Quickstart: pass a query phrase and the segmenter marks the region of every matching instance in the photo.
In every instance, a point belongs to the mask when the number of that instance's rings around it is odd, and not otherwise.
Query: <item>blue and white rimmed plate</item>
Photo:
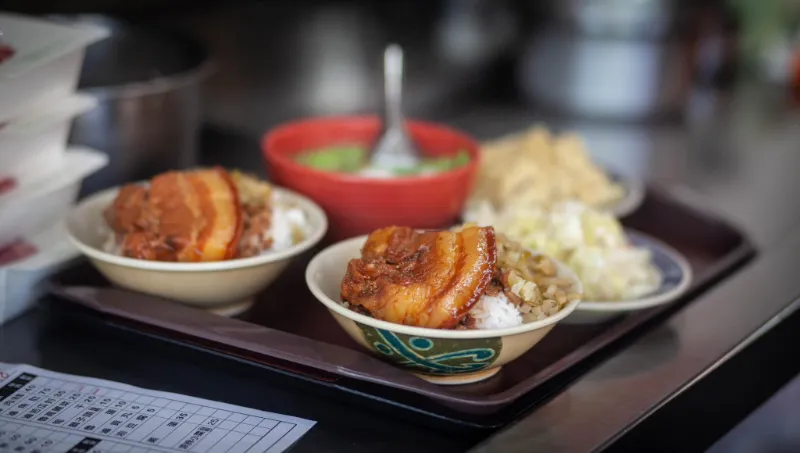
[[[634,299],[615,301],[582,301],[573,313],[562,322],[568,323],[594,323],[603,322],[626,313],[650,308],[670,303],[678,298],[686,292],[692,282],[692,272],[689,263],[678,251],[658,240],[642,233],[626,229],[626,235],[633,246],[647,248],[651,254],[651,261],[661,274],[661,284],[656,290],[644,296]]]

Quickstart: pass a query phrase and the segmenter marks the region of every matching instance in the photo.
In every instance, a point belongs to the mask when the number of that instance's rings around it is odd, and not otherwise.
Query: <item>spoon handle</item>
[[[402,108],[401,104],[402,94],[403,60],[403,52],[400,46],[396,44],[391,44],[386,49],[384,55],[384,79],[385,101],[385,129],[399,129],[403,128]]]

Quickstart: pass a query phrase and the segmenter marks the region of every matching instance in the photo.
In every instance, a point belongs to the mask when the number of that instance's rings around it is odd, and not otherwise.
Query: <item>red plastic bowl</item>
[[[432,156],[454,155],[460,150],[466,150],[471,158],[469,164],[451,171],[428,176],[385,179],[373,179],[340,173],[319,171],[297,163],[292,156],[297,153],[339,144],[358,144],[370,147],[379,136],[381,123],[377,117],[326,117],[293,122],[274,128],[264,136],[262,146],[270,179],[275,183],[305,195],[317,202],[325,211],[329,220],[329,240],[339,240],[368,233],[380,227],[395,225],[423,228],[444,228],[456,222],[472,189],[479,165],[478,145],[474,139],[460,132],[441,125],[417,121],[407,121],[407,127],[416,144],[425,155]]]

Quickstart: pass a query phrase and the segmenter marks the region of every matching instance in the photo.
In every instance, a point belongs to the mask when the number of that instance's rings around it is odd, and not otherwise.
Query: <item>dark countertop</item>
[[[707,453],[744,453],[756,451],[783,452],[791,452],[800,450],[800,420],[796,416],[796,409],[800,403],[800,376],[797,376],[788,384],[754,412],[728,434],[717,442],[709,449]]]
[[[800,193],[796,169],[800,167],[798,112],[771,88],[744,85],[725,95],[697,91],[685,123],[627,124],[571,119],[528,107],[513,91],[491,89],[513,83],[502,69],[487,78],[483,65],[454,85],[448,96],[430,98],[459,71],[438,65],[436,55],[426,58],[410,87],[409,114],[448,122],[484,139],[511,132],[541,121],[558,128],[576,127],[588,137],[594,157],[615,169],[645,177],[648,181],[669,187],[674,194],[704,203],[741,226],[761,248],[761,255],[744,270],[662,324],[632,342],[511,427],[498,433],[454,433],[318,394],[291,380],[228,360],[171,348],[137,343],[104,332],[86,331],[50,320],[38,309],[0,328],[0,361],[28,363],[57,371],[93,376],[314,419],[320,422],[292,451],[302,452],[417,451],[460,452],[479,444],[475,451],[592,451],[608,445],[621,451],[653,438],[661,441],[647,451],[702,451],[798,372],[800,367],[791,360],[766,360],[762,357],[796,357],[800,344],[790,332],[798,327],[796,296],[800,295],[800,281],[793,275],[800,264],[800,206],[792,196]],[[208,86],[207,118],[216,125],[204,131],[203,161],[257,169],[260,165],[257,142],[258,133],[275,123],[310,113],[330,113],[329,92],[321,93],[316,104],[303,97],[314,83],[289,71],[272,74],[269,67],[299,54],[285,49],[260,62],[244,49],[252,36],[262,46],[270,35],[251,9],[215,16],[188,18],[182,26],[200,28],[212,47],[229,56],[233,70],[217,75]],[[316,23],[358,23],[364,12],[333,12],[295,18],[323,17]],[[335,111],[364,111],[375,107],[373,97]],[[325,38],[295,34],[293,42],[327,44]],[[230,26],[243,20],[250,25],[236,34],[227,34]],[[712,423],[708,410],[722,407],[727,410]],[[380,29],[376,41],[392,35],[391,30]],[[381,46],[367,43],[373,57]],[[320,67],[300,70],[307,77]],[[417,88],[433,79],[433,88]],[[466,93],[480,85],[480,94]],[[286,67],[302,67],[301,60]]]

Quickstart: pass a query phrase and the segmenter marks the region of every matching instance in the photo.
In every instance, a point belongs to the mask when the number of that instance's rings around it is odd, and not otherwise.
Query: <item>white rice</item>
[[[489,296],[485,294],[481,297],[476,305],[470,310],[470,314],[475,320],[475,329],[496,329],[514,327],[523,324],[523,317],[515,305],[511,303],[503,293],[500,293],[496,296]]]
[[[115,255],[122,255],[122,251],[121,246],[117,241],[116,235],[113,230],[105,226],[101,227],[99,232],[101,236],[105,236],[106,239],[103,245],[103,251]]]
[[[302,231],[305,238],[309,233],[309,226],[304,212],[301,208],[284,206],[277,202],[274,203],[270,229],[265,234],[272,237],[273,241],[270,251],[284,250],[294,245],[294,232],[298,230]]]

